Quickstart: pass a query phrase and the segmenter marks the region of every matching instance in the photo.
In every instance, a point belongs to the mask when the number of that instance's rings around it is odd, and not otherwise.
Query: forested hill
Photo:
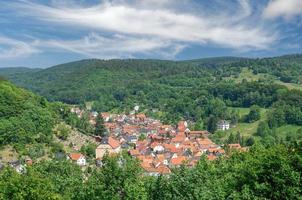
[[[132,92],[140,91],[140,88],[155,86],[171,87],[190,87],[219,80],[225,77],[238,76],[243,68],[247,67],[255,73],[265,73],[270,74],[284,82],[301,83],[300,77],[302,74],[302,55],[290,55],[273,58],[254,59],[230,57],[211,58],[183,61],[143,60],[130,59],[128,60],[101,60],[95,59],[85,60],[63,64],[42,70],[32,70],[24,68],[19,69],[13,68],[0,69],[0,75],[5,76],[17,84],[26,88],[30,89],[51,100],[58,100],[70,103],[76,103],[99,99],[101,93],[114,92],[128,88],[136,89]]]
[[[56,66],[44,70],[34,71],[26,71],[18,73],[13,69],[13,73],[8,73],[7,69],[5,70],[0,70],[0,74],[7,77],[17,84],[24,87],[32,90],[46,97],[50,100],[58,100],[70,103],[77,103],[89,100],[95,100],[99,98],[99,93],[102,93],[118,89],[123,90],[124,87],[140,87],[147,83],[159,83],[165,81],[175,81],[175,79],[202,78],[213,79],[213,74],[222,75],[227,72],[228,77],[232,73],[238,73],[238,70],[232,69],[224,65],[242,60],[239,58],[213,58],[211,59],[203,59],[197,60],[176,62],[172,61],[152,60],[99,60],[95,59],[73,62]],[[162,83],[166,85],[167,83]]]
[[[22,143],[25,144],[34,142],[37,140],[45,140],[47,138],[52,136],[52,129],[58,116],[51,105],[47,101],[44,97],[37,96],[32,93],[18,87],[3,79],[1,79],[0,82],[0,146],[8,144]]]
[[[174,122],[182,118],[196,121],[200,119],[207,123],[211,115],[219,118],[232,119],[232,115],[224,107],[244,107],[248,108],[253,105],[257,105],[263,108],[268,108],[280,101],[285,101],[283,95],[287,94],[286,90],[294,88],[301,89],[300,85],[302,72],[302,55],[289,55],[280,57],[257,59],[227,57],[202,59],[185,61],[143,60],[134,59],[122,60],[104,60],[92,59],[68,63],[37,71],[27,71],[23,73],[4,73],[0,69],[0,75],[5,76],[16,84],[36,92],[51,101],[56,100],[71,104],[79,104],[89,101],[94,101],[93,109],[99,111],[126,111],[132,109],[135,104],[139,104],[142,109],[156,109],[163,112],[158,113],[160,118],[165,121]],[[300,92],[294,92],[293,96],[297,94],[301,96]],[[296,107],[300,109],[298,103]]]

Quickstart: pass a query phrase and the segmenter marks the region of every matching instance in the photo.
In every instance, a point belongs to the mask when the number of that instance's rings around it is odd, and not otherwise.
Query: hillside
[[[249,79],[249,77],[241,76],[242,69],[248,69],[252,76],[257,78],[249,80],[270,79],[274,79],[275,83],[282,84],[298,84],[295,88],[299,87],[302,71],[301,67],[302,59],[302,55],[291,55],[273,58],[253,59],[229,57],[211,58],[183,61],[147,60],[99,60],[95,59],[85,60],[63,64],[42,70],[38,69],[16,68],[12,68],[0,69],[0,75],[5,76],[17,84],[40,94],[46,97],[50,100],[56,100],[68,103],[82,103],[88,101],[97,100],[105,97],[101,94],[107,93],[108,98],[126,88],[133,90],[129,93],[138,93],[144,87],[149,87],[148,90],[160,87],[165,87],[169,89],[184,89],[198,86],[202,84],[219,82],[223,78],[234,77],[238,80]]]
[[[29,73],[4,73],[0,69],[0,73],[7,77],[19,85],[23,86],[36,92],[46,97],[50,100],[57,100],[69,103],[77,103],[92,100],[96,100],[103,95],[99,93],[107,93],[120,90],[127,88],[141,87],[145,84],[171,86],[178,86],[171,82],[177,79],[182,79],[187,83],[181,83],[178,87],[190,87],[187,78],[201,79],[207,81],[211,81],[213,73],[236,73],[237,70],[229,69],[227,64],[241,60],[238,58],[215,58],[211,59],[204,59],[189,61],[176,62],[172,61],[152,60],[108,60],[108,61],[92,59],[69,63],[56,66],[40,71]],[[216,71],[217,67],[225,72],[220,72]]]
[[[182,61],[148,60],[137,60],[133,59],[123,60],[102,60],[92,59],[63,64],[46,69],[21,73],[2,73],[17,84],[38,93],[51,101],[61,101],[71,104],[83,104],[89,102],[90,107],[95,111],[128,112],[136,105],[140,105],[140,110],[153,117],[161,119],[165,123],[175,123],[181,119],[186,119],[211,131],[215,131],[214,123],[221,119],[225,119],[236,123],[241,118],[233,108],[249,108],[254,105],[267,110],[268,118],[264,120],[271,129],[285,125],[301,126],[300,114],[302,107],[300,103],[301,93],[293,89],[300,89],[302,55],[290,55],[281,57],[256,59],[225,57]],[[244,135],[251,135],[256,132],[259,122],[248,124],[241,124],[233,131],[240,131]],[[281,119],[275,119],[274,114],[280,112]]]
[[[4,80],[0,80],[0,145],[10,144],[17,143],[31,143],[42,138],[46,138],[52,134],[52,129],[54,124],[57,117],[56,115],[45,98],[35,95],[32,93],[20,88],[15,86],[9,82]]]

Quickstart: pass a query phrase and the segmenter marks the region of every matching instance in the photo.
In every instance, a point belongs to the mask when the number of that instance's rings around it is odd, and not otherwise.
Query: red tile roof
[[[80,153],[70,153],[69,156],[71,160],[76,161],[80,159],[83,155]]]
[[[182,164],[187,160],[185,156],[179,156],[175,158],[170,159],[172,160],[169,162],[173,165],[181,165]]]
[[[186,137],[184,133],[179,133],[175,136],[177,137],[172,138],[171,142],[174,143],[180,143],[184,141],[185,141]]]
[[[114,149],[118,148],[120,146],[120,142],[117,140],[111,137],[109,137],[108,140],[108,144]]]
[[[135,116],[141,120],[144,120],[146,117],[147,116],[143,113],[140,113]]]
[[[210,139],[206,138],[201,138],[203,139],[197,139],[198,144],[202,146],[209,146],[214,144]]]

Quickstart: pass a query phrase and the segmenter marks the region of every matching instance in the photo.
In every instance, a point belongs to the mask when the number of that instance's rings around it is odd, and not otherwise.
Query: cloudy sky
[[[179,60],[218,56],[266,57],[294,53],[302,53],[302,0],[0,0],[0,67],[22,66],[33,67],[46,67],[65,62],[88,58],[100,58],[104,59],[117,58],[150,58]]]

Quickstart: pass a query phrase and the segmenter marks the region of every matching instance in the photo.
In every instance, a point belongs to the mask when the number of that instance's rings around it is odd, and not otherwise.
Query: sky
[[[268,57],[296,53],[302,53],[302,0],[0,0],[0,67],[14,67],[18,66],[43,68],[62,63],[89,58],[109,59],[118,58],[143,58],[177,60],[183,60],[210,57],[228,56],[249,57]]]

